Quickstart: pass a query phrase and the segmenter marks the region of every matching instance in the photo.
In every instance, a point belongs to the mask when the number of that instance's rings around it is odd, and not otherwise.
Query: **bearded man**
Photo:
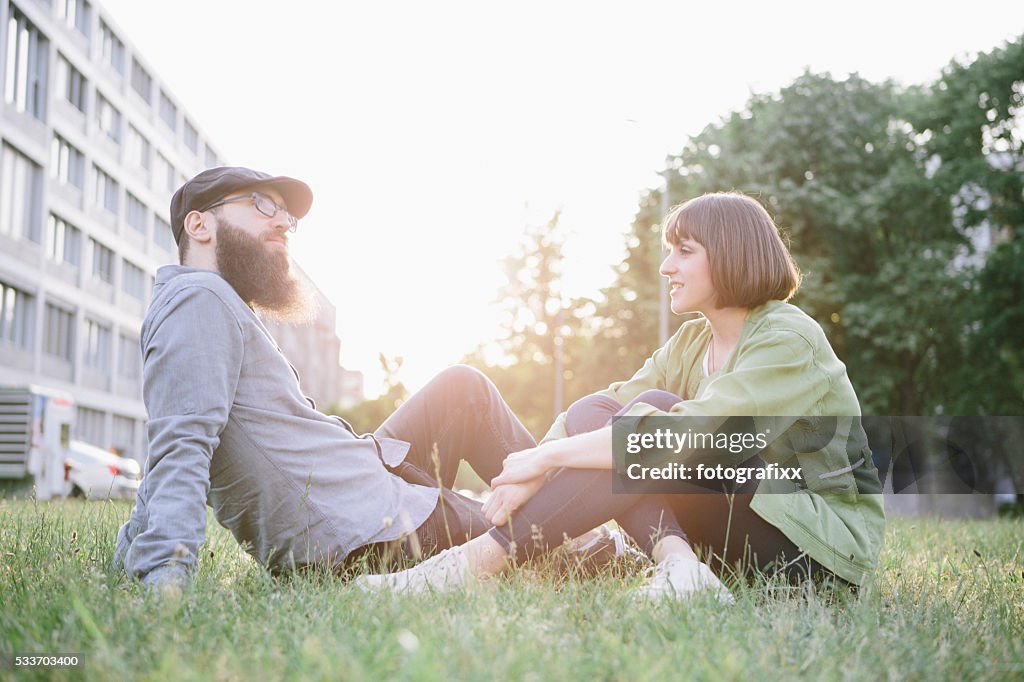
[[[420,559],[484,533],[491,527],[477,502],[451,491],[460,459],[465,459],[485,481],[499,475],[506,455],[536,445],[490,381],[468,366],[448,368],[402,405],[373,435],[358,436],[343,419],[323,415],[301,391],[298,377],[255,312],[287,321],[310,316],[309,298],[289,269],[288,236],[311,208],[312,192],[304,182],[240,167],[221,167],[205,170],[179,188],[170,202],[171,223],[181,262],[158,270],[152,301],[142,327],[143,395],[148,414],[149,451],[143,480],[131,516],[118,533],[114,563],[147,586],[176,591],[196,572],[199,547],[204,542],[208,504],[217,519],[258,562],[276,573],[320,564],[336,571],[358,558]],[[368,319],[351,324],[373,325]]]

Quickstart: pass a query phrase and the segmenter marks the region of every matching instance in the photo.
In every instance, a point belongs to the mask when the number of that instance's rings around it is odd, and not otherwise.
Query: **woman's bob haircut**
[[[799,288],[801,275],[768,212],[753,198],[735,192],[708,193],[688,201],[675,208],[665,220],[664,239],[669,245],[680,246],[684,240],[696,241],[705,248],[709,262],[711,279],[716,293],[716,305],[720,308],[735,307],[751,309],[773,300],[788,301]]]

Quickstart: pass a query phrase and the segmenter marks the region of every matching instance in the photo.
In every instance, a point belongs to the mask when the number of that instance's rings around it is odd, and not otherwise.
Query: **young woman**
[[[664,238],[671,250],[659,270],[670,282],[671,309],[677,314],[696,312],[702,316],[687,323],[628,380],[581,400],[559,417],[539,446],[508,456],[483,511],[493,526],[487,533],[408,570],[384,576],[363,576],[360,585],[410,591],[450,587],[505,570],[510,558],[523,559],[612,518],[642,543],[659,566],[651,583],[640,591],[643,596],[682,598],[704,589],[727,601],[731,598],[714,573],[725,569],[781,571],[791,577],[831,578],[860,585],[875,567],[884,528],[881,489],[859,419],[860,409],[853,387],[817,322],[787,302],[799,287],[799,273],[770,216],[757,201],[737,193],[715,193],[690,200],[673,211],[664,225]],[[613,440],[609,417],[754,417],[785,424],[772,446],[742,465],[787,464],[801,467],[799,480],[763,480],[749,483],[736,494],[629,495],[612,492]],[[810,447],[794,445],[807,424],[828,425],[826,437]],[[678,455],[679,464],[693,463],[696,452],[684,449]],[[695,546],[716,560],[703,563],[694,552]]]

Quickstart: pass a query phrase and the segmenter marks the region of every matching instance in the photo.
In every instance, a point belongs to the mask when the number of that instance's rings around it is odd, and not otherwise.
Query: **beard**
[[[290,262],[286,250],[271,250],[263,238],[254,236],[233,224],[220,218],[218,225],[215,254],[219,272],[242,299],[263,317],[287,324],[300,324],[312,322],[317,316],[319,309],[312,287],[306,280],[293,276],[290,270]]]

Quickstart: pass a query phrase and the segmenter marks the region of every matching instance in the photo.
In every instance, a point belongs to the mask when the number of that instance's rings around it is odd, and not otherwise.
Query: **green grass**
[[[832,599],[809,588],[789,590],[767,583],[736,589],[738,604],[724,608],[702,598],[687,604],[633,605],[627,591],[642,579],[609,571],[597,578],[560,580],[527,571],[462,593],[415,598],[363,594],[337,579],[315,575],[273,581],[240,550],[226,531],[212,522],[196,583],[178,601],[157,600],[107,567],[116,531],[131,509],[127,503],[0,501],[0,653],[74,652],[84,654],[85,668],[77,671],[0,670],[9,679],[477,679],[756,679],[1024,679],[1024,521],[1013,519],[983,521],[896,520],[890,525],[878,575],[859,597]]]

